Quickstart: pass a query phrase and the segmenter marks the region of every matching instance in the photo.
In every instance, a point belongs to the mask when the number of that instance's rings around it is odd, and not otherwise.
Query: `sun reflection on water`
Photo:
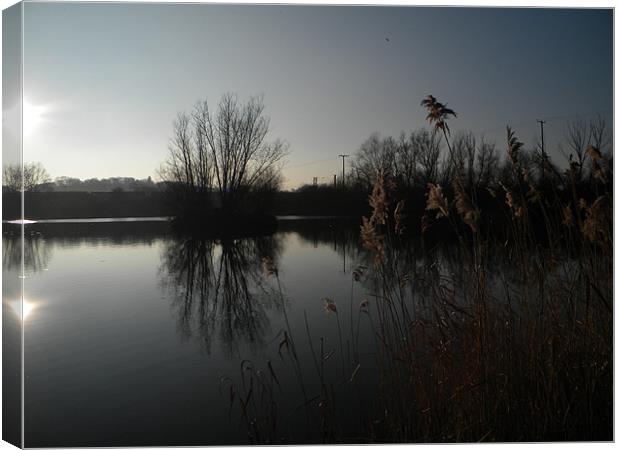
[[[37,307],[37,303],[31,301],[25,300],[23,302],[23,309],[22,306],[22,301],[18,300],[10,302],[11,308],[18,317],[22,317],[22,312],[24,322]]]

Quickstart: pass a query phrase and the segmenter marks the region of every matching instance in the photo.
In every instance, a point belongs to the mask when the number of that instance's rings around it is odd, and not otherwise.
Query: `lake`
[[[3,223],[3,289],[4,365],[13,369],[19,366],[19,292],[24,283],[25,446],[30,447],[144,446],[412,442],[470,442],[479,440],[608,440],[612,415],[611,322],[609,296],[613,290],[607,257],[590,258],[591,267],[562,247],[532,251],[502,242],[420,238],[386,234],[383,260],[376,266],[378,255],[363,248],[358,219],[295,217],[280,217],[276,234],[249,238],[209,239],[175,233],[166,219],[45,221],[25,224],[24,258],[25,276],[21,278],[21,249],[18,224]],[[8,405],[18,403],[19,371],[8,370],[4,382]],[[19,409],[5,410],[3,421],[10,426],[20,422]],[[585,272],[592,278],[590,285],[580,284]]]
[[[259,368],[270,362],[282,400],[278,414],[290,442],[320,442],[319,428],[304,411],[304,403],[317,394],[303,391],[298,378],[314,368],[308,346],[306,318],[317,350],[323,337],[324,354],[352,343],[339,335],[335,314],[326,312],[324,298],[330,298],[349,313],[352,277],[360,250],[355,226],[344,226],[331,219],[307,220],[292,218],[281,223],[280,231],[273,236],[231,240],[226,242],[174,237],[165,222],[79,222],[26,224],[25,251],[25,445],[31,447],[56,446],[201,445],[250,443],[245,423],[237,407],[231,408],[231,383],[240,384],[241,361],[250,361]],[[3,244],[3,276],[5,280],[5,300],[17,308],[18,293],[10,282],[19,276],[19,247],[15,231],[5,225]],[[342,376],[343,362],[335,356],[324,360],[325,370]],[[295,340],[302,373],[298,373],[289,355],[290,340]],[[360,338],[361,358],[372,358],[372,340]],[[358,382],[372,382],[370,371],[358,370]],[[268,261],[277,268],[277,278],[263,270]],[[340,316],[342,331],[351,329],[348,317]]]

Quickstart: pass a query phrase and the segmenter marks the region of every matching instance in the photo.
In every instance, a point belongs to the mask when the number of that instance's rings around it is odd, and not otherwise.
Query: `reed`
[[[530,441],[613,440],[613,218],[607,177],[599,175],[601,155],[595,147],[586,149],[592,165],[591,185],[584,189],[571,174],[551,173],[557,189],[535,179],[520,165],[522,145],[509,127],[507,131],[507,157],[512,166],[512,181],[489,191],[504,219],[500,241],[479,207],[475,189],[467,190],[457,170],[452,186],[452,195],[446,195],[440,184],[429,184],[421,234],[408,237],[403,225],[404,200],[386,172],[381,173],[368,200],[373,214],[363,218],[359,236],[372,264],[362,265],[352,273],[349,319],[346,324],[334,300],[325,300],[324,307],[337,321],[339,344],[328,351],[326,339],[313,336],[306,318],[306,333],[317,378],[308,382],[305,406],[311,424],[320,424],[321,443]],[[371,371],[377,379],[372,392],[361,392],[355,427],[350,426],[352,411],[346,412],[362,372]],[[422,104],[429,109],[429,118],[448,139],[447,117],[456,114],[430,96]],[[459,238],[456,244],[444,245],[427,240],[427,232],[446,219]],[[374,336],[373,364],[360,359],[360,323]],[[276,405],[277,381],[274,370],[255,383]],[[247,387],[237,398],[243,415],[247,416],[250,403]],[[272,426],[273,421],[248,418],[248,430],[257,436],[256,423]],[[329,371],[326,367],[338,352],[341,371]],[[298,357],[294,355],[296,372],[303,372]],[[274,409],[256,409],[272,418]]]

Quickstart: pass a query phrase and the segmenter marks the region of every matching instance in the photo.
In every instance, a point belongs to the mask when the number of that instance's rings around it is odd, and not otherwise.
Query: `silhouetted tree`
[[[383,171],[393,172],[395,168],[396,148],[396,143],[392,137],[382,138],[379,133],[374,133],[362,143],[351,164],[352,168],[352,177],[348,177],[354,179],[366,189],[369,189],[374,183],[379,173]]]
[[[477,156],[477,164],[476,168],[477,176],[476,185],[484,187],[489,186],[497,175],[499,167],[499,157],[495,145],[491,143],[487,143],[483,139],[479,146]]]
[[[3,168],[3,188],[10,192],[20,192],[22,189],[22,179],[23,181],[23,191],[28,192],[37,191],[40,185],[48,182],[50,179],[49,175],[41,163],[35,162],[24,163],[23,168],[19,165],[5,165]]]
[[[150,176],[145,179],[136,179],[132,177],[91,178],[83,180],[63,176],[56,178],[53,182],[45,183],[39,187],[42,190],[55,191],[59,192],[76,191],[101,192],[111,192],[118,189],[128,192],[135,191],[147,192],[148,191],[155,191],[159,189],[163,189],[163,183],[154,183]]]
[[[249,199],[277,190],[281,184],[281,163],[287,152],[287,144],[279,139],[268,143],[269,119],[264,113],[265,108],[261,97],[252,97],[245,103],[241,103],[233,93],[223,95],[215,111],[211,110],[206,100],[197,103],[191,114],[180,113],[173,124],[173,136],[170,142],[168,158],[160,170],[162,179],[171,183],[190,196],[192,202],[198,198],[207,203],[210,192],[215,192],[223,209],[230,212],[238,211],[249,204]]]
[[[596,148],[601,154],[604,160],[611,141],[605,120],[600,116],[598,116],[588,122],[580,118],[574,120],[567,123],[563,140],[559,145],[560,150],[570,163],[572,168],[572,175],[577,183],[582,181],[583,177],[589,175],[584,172],[586,166],[587,155],[586,151],[589,146]]]
[[[476,153],[476,139],[472,132],[461,132],[456,135],[452,142],[452,146],[454,154],[454,168],[448,164],[444,169],[444,182],[449,183],[454,172],[456,168],[464,177],[463,181],[469,189],[474,184],[474,177]]]
[[[427,130],[420,130],[416,136],[416,142],[419,147],[419,156],[423,182],[424,185],[437,180],[439,168],[439,159],[441,152],[441,142],[438,134]]]
[[[439,134],[423,129],[412,132],[408,137],[403,133],[396,139],[392,137],[383,138],[377,133],[373,133],[360,147],[353,159],[351,173],[349,178],[365,189],[369,190],[381,172],[389,172],[397,181],[399,185],[408,188],[418,185],[424,185],[428,182],[434,181],[438,175],[441,146]]]
[[[583,173],[584,164],[586,156],[585,151],[591,140],[591,134],[587,122],[581,119],[576,119],[567,123],[563,141],[559,145],[560,150],[573,166],[573,175],[577,182],[581,181]]]

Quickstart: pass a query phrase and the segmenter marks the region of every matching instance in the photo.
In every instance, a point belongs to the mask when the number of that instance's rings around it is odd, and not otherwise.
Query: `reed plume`
[[[428,113],[426,118],[431,125],[434,125],[435,130],[441,130],[449,135],[450,131],[446,121],[450,116],[457,117],[457,114],[445,104],[438,102],[436,98],[432,95],[428,95],[422,100],[421,105],[427,109]]]
[[[520,152],[524,144],[520,142],[515,135],[514,131],[508,126],[507,127],[508,156],[510,160],[513,165],[518,165]]]
[[[381,170],[379,174],[369,198],[369,204],[372,208],[372,213],[370,219],[362,216],[361,235],[363,246],[375,254],[375,264],[379,265],[383,261],[385,254],[384,242],[385,236],[384,231],[390,231],[381,227],[387,225],[389,214],[390,197],[389,193],[395,189],[396,185],[389,172]],[[404,228],[403,219],[404,199],[397,204],[394,212],[395,226],[395,230],[397,234],[403,233]]]
[[[441,130],[443,133],[449,153],[450,166],[454,166],[454,154],[448,136],[450,132],[447,122],[450,116],[457,117],[457,115],[454,110],[447,108],[446,104],[438,102],[434,96],[429,95],[422,100],[421,105],[427,109],[428,113],[426,118],[431,125],[434,125],[434,132]]]
[[[591,157],[593,161],[601,160],[602,159],[602,155],[599,149],[591,145],[589,145],[586,149],[586,154]]]
[[[515,200],[513,195],[512,192],[506,189],[506,205],[510,208],[516,218],[517,216],[518,218],[523,216],[523,207],[519,205],[518,204]]]
[[[324,298],[324,307],[325,311],[329,314],[333,313],[336,314],[338,313],[336,305],[336,303],[332,300],[328,298]]]
[[[460,176],[457,176],[454,181],[453,185],[455,193],[455,201],[457,213],[461,216],[463,222],[469,226],[473,232],[477,232],[477,225],[479,214],[478,210],[474,206],[469,196],[463,186]]]
[[[425,209],[429,211],[438,210],[436,217],[438,219],[442,217],[448,217],[449,213],[448,207],[448,203],[442,192],[441,185],[428,183],[427,202]]]
[[[382,234],[378,233],[373,222],[365,217],[362,217],[361,236],[362,243],[364,247],[375,255],[375,264],[379,264],[383,261],[384,255],[384,244],[383,246],[384,237]]]
[[[371,223],[378,225],[385,225],[387,220],[388,214],[389,201],[387,192],[393,185],[388,172],[380,171],[378,178],[373,187],[373,190],[369,198],[369,203],[373,210],[371,218]]]
[[[590,206],[586,206],[585,210],[586,212],[586,217],[582,225],[582,233],[589,241],[593,243],[602,241],[605,234],[605,209],[604,211],[605,196],[599,196]]]

